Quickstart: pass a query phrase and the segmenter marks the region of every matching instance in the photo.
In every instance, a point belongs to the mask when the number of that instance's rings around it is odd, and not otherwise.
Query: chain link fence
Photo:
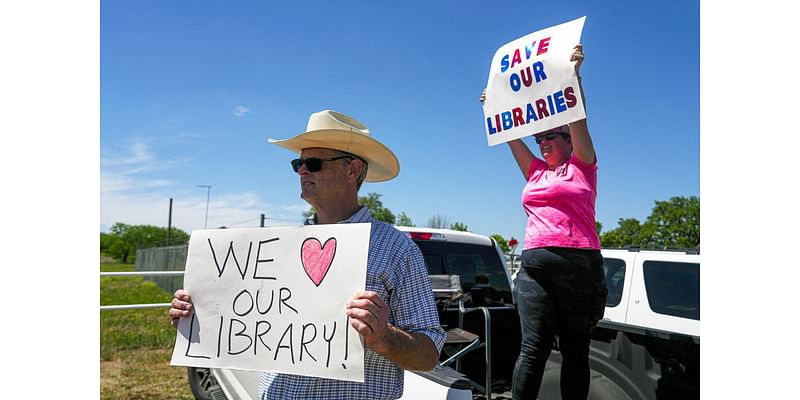
[[[187,255],[188,245],[180,245],[166,247],[152,248],[137,250],[135,266],[136,271],[184,271]],[[177,277],[146,277],[143,278],[154,282],[170,294],[183,287],[183,276]]]
[[[181,245],[165,247],[152,248],[137,250],[135,267],[137,271],[181,271],[185,270],[185,264],[187,256],[188,245]],[[146,277],[145,279],[153,281],[158,285],[169,293],[173,293],[178,289],[183,288],[183,277]],[[509,267],[510,273],[514,274],[520,268],[521,258],[519,254],[505,254],[506,260]]]

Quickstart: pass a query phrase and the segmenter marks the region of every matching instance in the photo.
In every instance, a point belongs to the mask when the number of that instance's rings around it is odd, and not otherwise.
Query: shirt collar
[[[371,218],[371,214],[367,206],[361,206],[355,213],[348,218],[344,220],[337,222],[337,224],[348,223],[355,223],[370,222]],[[305,220],[304,225],[317,225],[317,217],[316,213],[310,216]]]

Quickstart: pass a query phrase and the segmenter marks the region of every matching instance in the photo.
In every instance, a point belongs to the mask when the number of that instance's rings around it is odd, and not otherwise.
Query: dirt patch
[[[171,349],[157,349],[155,350],[135,350],[118,352],[112,360],[100,362],[100,397],[104,399],[136,400],[153,399],[176,400],[194,400],[189,387],[186,368],[170,366]]]

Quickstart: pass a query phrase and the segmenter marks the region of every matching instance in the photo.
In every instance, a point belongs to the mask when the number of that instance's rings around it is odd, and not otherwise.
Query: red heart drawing
[[[315,285],[319,286],[327,273],[335,255],[336,247],[336,238],[329,238],[323,246],[318,239],[312,237],[304,240],[301,247],[301,258],[303,267],[306,273]]]

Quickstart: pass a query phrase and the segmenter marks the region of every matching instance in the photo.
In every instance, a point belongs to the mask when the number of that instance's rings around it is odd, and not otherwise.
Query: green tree
[[[358,204],[362,206],[366,205],[370,211],[373,218],[391,224],[395,224],[396,220],[395,215],[387,208],[385,208],[380,200],[381,194],[375,193],[370,193],[366,196],[359,196],[358,200]]]
[[[118,237],[101,231],[100,236],[100,253],[109,255],[109,250],[116,240],[118,240]]]
[[[650,215],[645,222],[649,234],[647,245],[658,248],[695,248],[700,246],[700,201],[697,196],[689,197],[674,197],[667,201],[657,201]]]
[[[396,225],[399,226],[415,227],[415,226],[411,219],[405,212],[401,212],[397,217],[397,221]]]
[[[427,227],[433,228],[442,229],[448,228],[449,224],[449,220],[446,216],[442,216],[437,213],[434,216],[430,217],[427,223]]]
[[[504,254],[508,254],[510,251],[510,247],[508,246],[508,242],[499,234],[493,234],[489,236],[493,238],[494,238],[498,245],[501,249]]]
[[[451,230],[462,231],[467,232],[468,230],[468,226],[460,222],[454,222],[450,227]]]
[[[380,200],[381,194],[377,193],[370,193],[366,196],[359,196],[357,201],[359,206],[367,206],[370,211],[371,216],[376,219],[391,224],[395,224],[396,218],[390,209],[386,208]],[[312,206],[308,211],[303,213],[303,217],[306,219],[315,214],[316,214],[316,209]],[[414,225],[405,225],[409,227]],[[410,224],[410,219],[407,220]]]
[[[620,218],[618,222],[618,227],[602,234],[600,237],[602,246],[605,247],[615,247],[619,248],[629,246],[641,246],[642,242],[642,226],[638,220],[634,218]]]
[[[135,248],[127,239],[126,233],[130,228],[132,226],[122,223],[117,222],[110,229],[110,239],[107,239],[110,243],[106,253],[114,258],[123,262],[123,263],[127,263],[132,249],[135,253]]]
[[[165,246],[167,237],[167,228],[150,225],[130,225],[122,223],[115,223],[110,229],[110,233],[105,236],[101,234],[101,250],[106,246],[105,252],[109,255],[119,260],[123,263],[133,262],[135,259],[135,254],[136,250],[145,248]],[[172,228],[170,239],[170,245],[184,244],[188,242],[189,236],[186,232],[176,228]]]
[[[650,215],[645,222],[641,224],[636,218],[620,218],[617,228],[611,230],[601,235],[601,243],[603,247],[619,247],[634,246],[659,249],[666,248],[698,248],[700,243],[700,201],[697,196],[689,197],[674,197],[667,201],[656,201]]]

